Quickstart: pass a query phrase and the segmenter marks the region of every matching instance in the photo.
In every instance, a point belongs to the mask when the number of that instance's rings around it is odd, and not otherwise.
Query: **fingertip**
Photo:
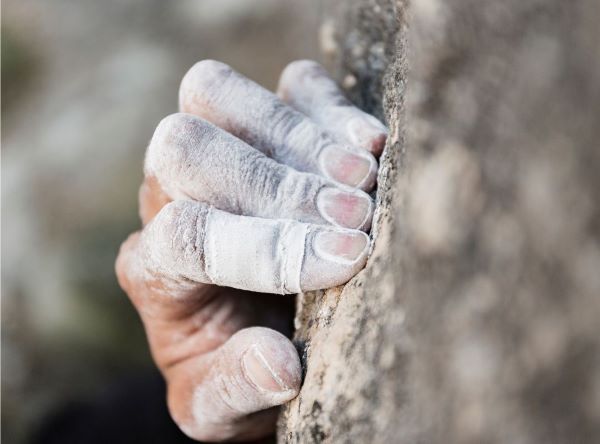
[[[388,135],[386,131],[386,133],[381,133],[371,139],[367,144],[367,148],[376,158],[380,157],[384,149],[387,139]]]
[[[368,159],[369,165],[369,171],[364,180],[356,187],[366,192],[372,191],[375,187],[377,180],[378,167],[379,165],[377,160],[374,155],[369,152],[362,151],[362,155]]]
[[[357,274],[366,265],[371,242],[367,234],[358,230],[352,230],[319,228],[313,231],[310,235],[307,244],[301,278],[301,286],[303,291],[318,290],[344,284]]]
[[[360,116],[352,117],[346,124],[346,131],[348,140],[355,146],[365,149],[377,157],[379,157],[384,148],[388,133],[386,127],[377,119],[367,114],[360,112]]]

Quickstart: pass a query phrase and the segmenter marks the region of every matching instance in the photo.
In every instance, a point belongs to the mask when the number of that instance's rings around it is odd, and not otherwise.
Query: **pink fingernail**
[[[320,160],[322,167],[330,178],[340,183],[354,187],[359,187],[365,189],[369,189],[374,185],[377,166],[375,159],[368,153],[360,154],[351,151],[337,146],[329,146],[322,151]]]
[[[266,358],[257,345],[252,345],[245,353],[243,357],[243,367],[247,377],[257,386],[264,390],[274,392],[284,392],[289,390],[282,379],[274,370],[271,365],[267,362]]]
[[[367,235],[360,231],[343,231],[325,230],[316,234],[313,245],[314,249],[321,258],[337,262],[348,264],[352,264],[365,254],[369,243],[369,239]]]
[[[370,197],[365,192],[348,192],[332,187],[324,187],[318,192],[316,203],[320,213],[328,222],[347,228],[367,230],[370,226],[373,205]]]

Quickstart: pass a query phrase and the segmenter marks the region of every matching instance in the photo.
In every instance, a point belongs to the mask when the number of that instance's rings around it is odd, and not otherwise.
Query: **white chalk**
[[[377,119],[352,105],[338,86],[321,65],[313,61],[307,60],[301,60],[290,63],[283,72],[280,79],[278,90],[279,95],[283,100],[309,117],[340,140],[344,140],[355,146],[378,154],[382,148],[382,144],[388,132],[385,126]]]
[[[202,117],[243,140],[258,150],[278,161],[301,171],[319,174],[332,179],[332,175],[324,170],[320,158],[323,151],[329,147],[336,146],[344,149],[348,152],[363,157],[370,163],[371,167],[359,188],[369,191],[374,187],[377,170],[377,162],[371,154],[364,150],[355,150],[347,143],[332,137],[327,126],[319,125],[302,113],[285,104],[274,94],[235,71],[225,64],[211,60],[204,60],[193,66],[185,76],[180,87],[180,110]]]
[[[164,191],[173,199],[191,199],[205,203],[230,213],[274,219],[287,218],[309,223],[324,224],[331,223],[345,228],[369,229],[373,210],[371,198],[363,191],[339,186],[323,177],[314,174],[298,172],[269,158],[240,140],[202,119],[188,114],[174,114],[163,119],[157,128],[148,149],[145,164],[145,174],[156,178]],[[338,212],[338,219],[333,218],[317,204],[321,193],[334,189],[349,199],[340,198],[340,205],[352,199],[363,203],[351,209],[363,213],[355,215]]]
[[[363,232],[309,224],[283,219],[274,220],[233,215],[193,201],[175,201],[165,206],[142,233],[139,254],[143,261],[143,268],[152,276],[160,275],[171,284],[170,291],[176,296],[179,290],[186,291],[196,283],[209,283],[252,291],[284,294],[332,287],[346,282],[362,268],[366,262],[369,243],[368,237]]]

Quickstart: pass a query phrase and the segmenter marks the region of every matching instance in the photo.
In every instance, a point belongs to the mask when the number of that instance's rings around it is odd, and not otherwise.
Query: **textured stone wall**
[[[381,164],[374,231],[375,245],[367,268],[344,287],[299,296],[295,338],[303,357],[305,379],[301,394],[284,409],[279,425],[280,442],[471,443],[600,443],[600,27],[600,4],[593,0],[457,0],[449,3],[438,0],[356,0],[332,2],[321,35],[324,49],[348,93],[362,107],[384,118],[392,131]]]

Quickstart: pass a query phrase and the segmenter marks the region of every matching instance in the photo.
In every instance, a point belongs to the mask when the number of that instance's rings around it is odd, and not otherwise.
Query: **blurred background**
[[[2,436],[4,443],[26,443],[62,410],[92,402],[121,381],[136,381],[154,374],[140,321],[115,279],[113,264],[120,242],[139,226],[137,215],[137,191],[141,180],[143,153],[155,126],[162,117],[176,111],[179,79],[194,62],[207,58],[218,59],[273,90],[279,73],[288,62],[300,58],[319,59],[317,38],[323,8],[318,0],[291,2],[275,0],[83,0],[3,0],[2,5]]]

